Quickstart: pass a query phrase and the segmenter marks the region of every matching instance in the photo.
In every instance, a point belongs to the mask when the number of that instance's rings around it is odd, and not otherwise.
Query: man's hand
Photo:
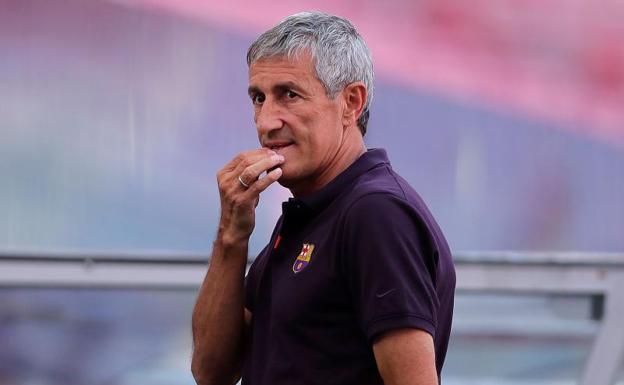
[[[223,241],[228,243],[248,239],[253,231],[255,223],[255,209],[259,200],[259,194],[282,176],[282,170],[278,166],[284,161],[284,157],[266,148],[244,152],[239,154],[222,169],[218,172],[217,177],[221,203],[221,215],[219,231]],[[263,172],[267,172],[266,176],[260,179],[258,178]]]

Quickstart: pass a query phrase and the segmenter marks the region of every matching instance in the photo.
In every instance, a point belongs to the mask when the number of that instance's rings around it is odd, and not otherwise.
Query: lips
[[[281,142],[268,142],[264,144],[264,147],[268,148],[274,151],[278,152],[283,149],[293,144],[293,142],[279,141]]]

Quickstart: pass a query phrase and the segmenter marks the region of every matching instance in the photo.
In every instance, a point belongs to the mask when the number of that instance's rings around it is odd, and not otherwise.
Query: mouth
[[[278,153],[279,153],[284,149],[294,144],[293,142],[277,142],[273,143],[265,144],[264,148],[265,147],[268,148]]]

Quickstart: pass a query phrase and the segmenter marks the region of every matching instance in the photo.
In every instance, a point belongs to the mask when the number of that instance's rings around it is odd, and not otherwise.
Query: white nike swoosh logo
[[[385,292],[376,294],[377,299],[378,298],[382,298],[391,293],[395,291],[396,289],[397,288],[392,288],[394,289],[391,289]]]

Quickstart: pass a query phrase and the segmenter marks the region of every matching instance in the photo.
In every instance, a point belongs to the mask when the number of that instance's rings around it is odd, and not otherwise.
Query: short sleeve
[[[436,254],[432,249],[431,233],[419,214],[417,208],[397,196],[385,193],[365,195],[348,208],[345,218],[342,243],[342,264],[348,285],[361,328],[371,344],[379,334],[392,329],[403,328],[416,328],[426,331],[435,337],[436,322],[439,303],[435,289]]]

